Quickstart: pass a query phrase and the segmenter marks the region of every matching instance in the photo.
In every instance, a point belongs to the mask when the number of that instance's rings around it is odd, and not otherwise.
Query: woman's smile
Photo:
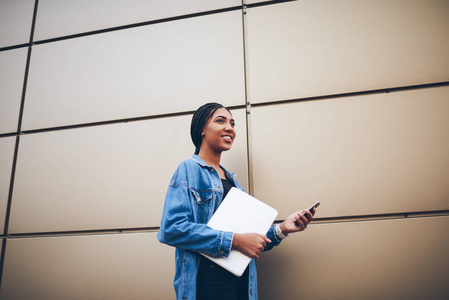
[[[223,135],[222,137],[226,140],[232,142],[233,141],[233,137],[232,137],[229,135]]]

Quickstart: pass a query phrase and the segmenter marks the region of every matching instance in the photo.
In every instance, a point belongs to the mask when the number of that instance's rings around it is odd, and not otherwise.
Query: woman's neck
[[[208,151],[205,149],[201,149],[199,154],[198,155],[205,163],[216,168],[218,171],[220,168],[221,153],[216,153],[212,151]]]

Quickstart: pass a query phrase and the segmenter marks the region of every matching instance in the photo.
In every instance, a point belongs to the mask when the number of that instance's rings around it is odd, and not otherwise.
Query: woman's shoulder
[[[172,185],[176,185],[181,182],[185,183],[191,180],[192,174],[198,174],[199,170],[201,167],[199,163],[193,158],[189,158],[181,162],[178,166],[172,178],[171,183]]]
[[[186,159],[179,164],[177,168],[176,173],[187,173],[192,170],[194,170],[200,168],[200,166],[198,162],[192,157],[190,158]]]
[[[191,157],[191,158],[186,159],[179,164],[178,168],[196,168],[200,167],[199,163],[193,158],[195,157]]]

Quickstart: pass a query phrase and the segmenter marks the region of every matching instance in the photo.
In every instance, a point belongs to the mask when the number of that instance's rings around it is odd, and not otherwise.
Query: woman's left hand
[[[315,213],[315,207],[312,212],[312,213],[307,210],[304,210],[296,212],[292,214],[285,219],[285,221],[280,224],[280,228],[283,234],[286,235],[290,233],[301,231],[305,230],[308,224],[312,221],[314,213]]]

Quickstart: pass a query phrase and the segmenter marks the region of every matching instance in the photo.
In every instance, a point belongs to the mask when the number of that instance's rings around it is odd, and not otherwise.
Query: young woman
[[[282,223],[271,227],[266,236],[254,233],[241,234],[214,230],[206,225],[232,186],[244,190],[235,179],[234,175],[220,165],[221,153],[230,149],[236,137],[235,122],[230,111],[217,103],[209,103],[200,107],[194,114],[191,124],[191,136],[196,149],[193,157],[181,163],[172,178],[167,193],[158,237],[159,241],[176,247],[176,269],[174,284],[177,299],[199,300],[210,299],[218,300],[223,299],[227,300],[238,299],[253,300],[257,299],[257,277],[255,261],[263,251],[267,251],[276,246],[290,233],[304,230],[312,219],[315,211],[311,213],[307,210],[296,212],[291,215]],[[237,277],[199,254],[203,253],[217,257],[227,257],[232,249],[238,250],[252,259],[247,269],[241,277]]]

